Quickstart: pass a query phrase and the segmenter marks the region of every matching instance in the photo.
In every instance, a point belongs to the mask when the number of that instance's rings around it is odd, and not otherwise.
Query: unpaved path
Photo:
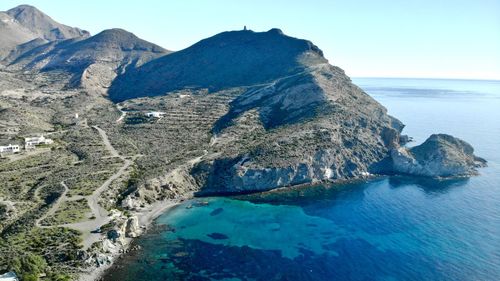
[[[71,201],[85,198],[92,212],[94,219],[82,222],[58,225],[49,227],[66,227],[81,231],[83,234],[83,248],[86,249],[101,238],[101,234],[97,233],[90,233],[94,230],[109,222],[112,218],[108,213],[98,202],[101,195],[109,187],[112,182],[120,177],[125,173],[127,169],[139,155],[132,157],[132,159],[128,159],[118,153],[110,142],[106,132],[97,126],[93,126],[99,133],[106,148],[112,157],[120,158],[124,162],[118,171],[111,176],[98,188],[89,196],[83,196],[67,197],[68,188],[62,181],[61,183],[65,188],[65,190],[47,213],[39,219],[37,220],[36,225],[43,228],[48,226],[41,226],[40,222],[47,217],[54,214],[63,201]]]
[[[54,214],[59,207],[61,203],[66,197],[67,191],[68,193],[68,188],[64,181],[61,181],[60,184],[64,187],[64,191],[63,192],[56,201],[51,207],[48,212],[43,215],[43,216],[36,220],[35,224],[37,227],[46,228],[49,226],[42,226],[40,223],[46,218]]]
[[[97,126],[91,126],[98,131],[105,145],[107,150],[109,151],[112,156],[122,158],[120,159],[124,159],[124,157],[119,155],[119,154],[111,144],[105,131],[100,128]]]
[[[116,123],[118,123],[122,122],[125,117],[127,113],[127,112],[122,110],[123,107],[117,104],[116,108],[121,112],[121,116],[116,120]]]

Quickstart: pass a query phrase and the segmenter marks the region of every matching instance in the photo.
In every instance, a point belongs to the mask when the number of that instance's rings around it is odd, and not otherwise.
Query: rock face
[[[474,155],[472,146],[464,141],[449,135],[443,134],[433,134],[423,144],[409,149],[402,147],[391,151],[392,166],[393,172],[398,173],[422,176],[435,177],[466,176],[477,174],[477,167],[482,167],[486,164],[485,160]]]

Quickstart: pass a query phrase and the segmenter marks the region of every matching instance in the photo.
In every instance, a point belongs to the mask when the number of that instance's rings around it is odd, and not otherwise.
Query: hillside
[[[121,29],[111,29],[105,30],[94,36],[84,39],[72,39],[61,41],[54,41],[37,47],[20,54],[11,64],[12,67],[20,67],[24,69],[28,69],[44,71],[64,71],[73,75],[73,85],[80,85],[85,84],[90,87],[107,87],[118,73],[123,73],[129,67],[136,67],[150,60],[169,53],[170,52],[156,45],[141,39],[131,33]]]
[[[285,35],[278,29],[272,29],[267,32],[255,32],[248,30],[224,32],[203,40],[190,47],[153,61],[135,70],[129,72],[117,78],[109,91],[111,99],[118,101],[136,97],[160,95],[166,92],[186,88],[207,88],[214,91],[226,88],[244,86],[269,82],[276,79],[302,71],[307,66],[327,62],[320,49],[309,41],[290,37]]]
[[[23,44],[22,51],[26,51],[47,42],[76,38],[85,38],[91,35],[88,32],[80,29],[67,26],[59,23],[34,7],[27,5],[21,5],[4,12],[0,12],[0,35],[2,39],[0,42],[0,61],[10,56],[6,63],[11,61],[21,52],[18,45]],[[36,44],[28,43],[33,40]]]
[[[0,40],[0,60],[4,57],[9,54],[10,50],[11,50],[16,46],[23,43],[27,42],[36,38],[36,35],[28,29],[21,25],[5,12],[0,12],[0,33],[2,40]]]
[[[97,273],[96,268],[109,264],[138,236],[165,207],[194,196],[246,193],[324,182],[342,182],[369,178],[384,174],[408,174],[434,177],[471,175],[486,162],[475,156],[470,145],[449,135],[434,135],[421,146],[409,149],[403,145],[410,138],[401,136],[404,124],[388,114],[385,108],[353,83],[341,68],[329,64],[318,47],[309,41],[288,36],[278,29],[261,32],[247,30],[223,32],[173,53],[121,29],[108,29],[90,37],[84,31],[58,24],[33,7],[21,6],[1,14],[0,34],[6,57],[0,70],[0,145],[20,146],[19,153],[2,153],[0,159],[0,272],[11,270],[27,257],[47,266],[34,274],[28,265],[26,275],[45,273],[44,280],[66,280]],[[52,140],[24,150],[25,138],[43,136]]]

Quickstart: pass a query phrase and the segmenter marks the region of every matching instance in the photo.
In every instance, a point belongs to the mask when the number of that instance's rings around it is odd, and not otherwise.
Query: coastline
[[[115,263],[115,261],[128,253],[134,239],[140,238],[151,226],[156,218],[174,208],[187,200],[212,196],[227,196],[231,197],[246,196],[254,194],[274,194],[279,195],[286,191],[297,191],[309,189],[323,185],[334,185],[339,186],[345,184],[378,178],[382,176],[379,175],[371,175],[349,179],[325,180],[315,182],[305,183],[289,186],[285,186],[278,188],[247,193],[215,194],[199,194],[196,197],[194,193],[189,193],[175,199],[169,199],[155,202],[141,210],[133,212],[132,215],[137,216],[140,228],[144,231],[138,237],[132,238],[124,238],[125,244],[117,244],[117,250],[106,254],[111,258],[109,262],[100,266],[93,265],[86,268],[79,273],[76,280],[81,281],[100,281],[104,275]],[[100,240],[107,240],[101,236]]]
[[[143,229],[143,233],[148,230],[156,218],[179,205],[186,200],[193,199],[192,195],[186,196],[176,199],[171,199],[158,201],[143,209],[132,214],[138,217],[140,227]],[[101,266],[90,266],[78,273],[78,278],[75,280],[82,281],[96,281],[101,279],[107,270],[113,266],[115,261],[128,252],[130,246],[134,239],[141,237],[139,236],[135,238],[125,238],[126,243],[122,245],[117,246],[118,250],[109,254],[111,261]],[[107,238],[101,237],[101,241]]]
[[[108,254],[110,261],[104,265],[98,266],[90,266],[80,272],[76,280],[81,281],[100,281],[108,269],[112,268],[116,261],[124,255],[128,254],[130,247],[133,243],[134,239],[139,238],[147,231],[148,231],[156,218],[165,213],[178,206],[185,201],[200,198],[213,196],[224,197],[232,197],[236,199],[240,198],[256,196],[255,199],[261,195],[266,196],[282,196],[287,193],[300,193],[300,196],[305,196],[304,192],[308,190],[313,192],[315,188],[327,185],[327,188],[337,188],[354,183],[364,182],[373,180],[382,179],[389,175],[379,175],[371,174],[364,176],[348,179],[324,180],[308,183],[304,183],[291,186],[285,186],[278,188],[248,193],[216,194],[205,194],[197,196],[191,192],[178,198],[158,201],[141,210],[133,212],[132,215],[138,218],[140,227],[143,231],[140,235],[134,238],[124,238],[125,244],[117,244],[117,250]],[[101,237],[101,240],[105,240],[106,238]]]

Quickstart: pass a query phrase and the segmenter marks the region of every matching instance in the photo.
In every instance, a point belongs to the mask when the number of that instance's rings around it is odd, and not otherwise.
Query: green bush
[[[9,268],[21,277],[21,280],[26,281],[33,281],[31,280],[37,281],[39,274],[44,272],[47,266],[47,264],[44,258],[38,255],[32,254],[31,253],[21,257],[17,257],[12,259],[9,265]]]

